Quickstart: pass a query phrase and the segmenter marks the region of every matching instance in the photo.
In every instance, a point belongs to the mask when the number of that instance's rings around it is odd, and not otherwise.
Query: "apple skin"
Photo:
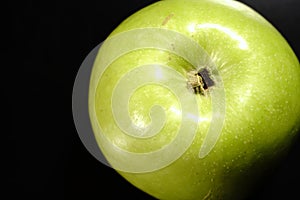
[[[212,0],[168,0],[155,3],[137,12],[125,20],[111,33],[110,37],[130,30],[146,28],[162,28],[176,31],[196,41],[208,54],[214,62],[222,78],[226,97],[226,109],[225,122],[219,139],[211,152],[203,158],[198,157],[200,147],[210,124],[211,114],[211,106],[210,99],[202,96],[198,97],[198,105],[202,119],[192,145],[188,149],[182,156],[170,165],[156,171],[145,173],[131,173],[117,170],[123,177],[135,186],[158,199],[239,199],[244,197],[260,176],[266,170],[285,153],[296,134],[300,123],[300,71],[299,62],[289,45],[275,28],[256,12],[239,2],[228,0],[224,1]],[[92,127],[98,122],[107,132],[110,141],[123,149],[137,153],[151,151],[172,140],[181,122],[181,117],[176,115],[167,109],[166,114],[168,120],[165,127],[159,135],[145,142],[122,135],[117,129],[111,110],[111,93],[121,76],[137,66],[152,63],[158,63],[168,65],[183,74],[189,69],[189,63],[168,52],[154,49],[140,49],[124,55],[112,63],[99,82],[91,75],[91,88],[96,88],[94,93],[90,93],[89,100],[90,113],[95,112],[91,117]],[[148,116],[152,104],[160,104],[167,108],[174,107],[180,109],[178,101],[171,91],[152,85],[142,87],[136,91],[129,103],[129,113],[135,123],[147,124],[150,120]],[[93,130],[101,148],[97,131]],[[98,65],[96,60],[94,68]]]

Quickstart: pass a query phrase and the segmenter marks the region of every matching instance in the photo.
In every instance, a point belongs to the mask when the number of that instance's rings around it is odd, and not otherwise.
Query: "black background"
[[[9,131],[5,131],[4,152],[5,161],[1,164],[7,167],[3,174],[5,186],[4,190],[9,194],[8,199],[14,199],[18,197],[36,199],[116,199],[120,197],[135,199],[152,199],[151,197],[131,185],[111,169],[101,164],[88,153],[78,137],[72,117],[72,89],[76,74],[86,55],[97,45],[124,19],[141,8],[155,1],[151,0],[129,0],[109,2],[101,1],[33,1],[26,0],[18,2],[11,1],[8,6],[8,16],[4,17],[10,27],[4,31],[10,40],[8,51],[12,57],[9,57],[9,74],[2,73],[2,80],[5,80],[1,87],[5,92],[5,99],[4,109],[9,109],[10,123],[4,125],[8,125]],[[299,158],[300,152],[300,140],[297,139],[288,156],[278,167],[263,179],[249,199],[293,199],[298,195],[300,172]],[[300,19],[298,10],[300,6],[298,0],[270,1],[264,0],[244,0],[244,2],[252,7],[264,16],[280,31],[290,44],[299,58],[300,52],[300,32],[298,28]]]

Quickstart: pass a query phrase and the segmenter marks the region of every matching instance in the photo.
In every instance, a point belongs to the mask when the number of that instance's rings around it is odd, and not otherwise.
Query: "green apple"
[[[135,13],[120,24],[111,34],[99,50],[91,75],[89,97],[89,111],[94,134],[101,150],[112,167],[131,183],[155,198],[162,199],[234,199],[242,198],[266,169],[286,151],[296,134],[300,123],[300,71],[299,62],[289,45],[276,29],[261,16],[250,8],[238,2],[230,0],[168,0],[155,3]]]

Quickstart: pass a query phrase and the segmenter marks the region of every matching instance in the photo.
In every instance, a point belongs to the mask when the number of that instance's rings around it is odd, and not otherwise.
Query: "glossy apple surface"
[[[143,173],[117,169],[120,174],[132,184],[151,195],[160,199],[234,199],[243,197],[255,181],[289,146],[299,127],[300,119],[300,71],[299,62],[289,45],[275,28],[262,17],[253,10],[238,2],[229,0],[222,1],[214,0],[168,0],[155,3],[137,12],[121,23],[111,34],[111,38],[135,29],[145,31],[155,28],[173,31],[167,38],[172,40],[173,32],[177,32],[197,43],[207,54],[216,67],[218,74],[221,78],[225,94],[225,116],[220,135],[212,149],[204,156],[199,156],[199,152],[213,120],[212,98],[208,90],[208,95],[194,94],[197,104],[198,113],[197,130],[192,143],[182,155],[167,166]],[[106,59],[100,52],[95,63],[91,78],[89,101],[89,107],[92,125],[99,145],[109,161],[114,155],[106,152],[102,134],[106,137],[109,142],[127,152],[140,153],[152,152],[158,150],[164,145],[172,142],[183,122],[181,109],[186,105],[179,101],[177,93],[156,83],[142,85],[131,94],[128,102],[124,101],[132,90],[125,87],[117,94],[118,100],[113,100],[116,86],[125,75],[142,66],[154,66],[158,64],[168,66],[186,78],[189,71],[198,67],[172,52],[157,48],[137,48],[123,54],[108,64],[107,68],[99,75],[99,62]],[[115,104],[121,108],[128,107],[128,113],[131,120],[134,124],[142,129],[152,123],[159,123],[160,116],[151,116],[151,109],[153,105],[159,105],[164,108],[165,122],[157,135],[145,139],[126,135],[117,121],[122,121],[123,114],[118,114],[118,110],[114,109]],[[171,47],[185,49],[181,51],[193,53],[194,49],[184,44],[184,40],[175,40]],[[127,82],[134,82],[148,78],[148,73],[133,75]],[[128,48],[133,44],[121,43],[112,43],[112,49]],[[178,81],[180,86],[191,92],[186,86],[187,83]],[[174,80],[174,76],[162,73],[166,79]],[[116,159],[126,159],[117,154]],[[168,159],[165,153],[161,160]],[[136,37],[137,42],[145,39]],[[140,166],[148,164],[141,161]],[[182,144],[177,144],[180,149]],[[101,134],[98,127],[101,127]]]

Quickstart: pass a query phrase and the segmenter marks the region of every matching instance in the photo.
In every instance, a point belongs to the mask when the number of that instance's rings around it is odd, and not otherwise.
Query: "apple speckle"
[[[163,19],[162,26],[165,26],[174,15],[174,13],[169,14],[164,20]]]

